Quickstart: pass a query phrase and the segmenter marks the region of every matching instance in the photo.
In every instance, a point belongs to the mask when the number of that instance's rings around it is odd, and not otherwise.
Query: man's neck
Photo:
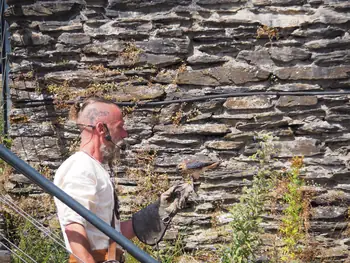
[[[85,145],[80,147],[80,151],[82,151],[89,155],[92,158],[101,163],[102,163],[102,156],[99,150],[96,149],[96,147],[92,147],[92,145]]]

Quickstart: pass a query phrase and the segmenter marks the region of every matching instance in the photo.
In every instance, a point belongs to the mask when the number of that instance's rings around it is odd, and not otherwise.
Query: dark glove
[[[139,240],[146,244],[150,245],[154,245],[160,242],[164,235],[172,219],[176,214],[180,210],[184,208],[187,201],[190,195],[194,191],[192,185],[188,183],[177,183],[161,195],[159,199],[155,202],[149,205],[145,208],[139,211],[132,216],[132,221],[134,233],[135,233]]]

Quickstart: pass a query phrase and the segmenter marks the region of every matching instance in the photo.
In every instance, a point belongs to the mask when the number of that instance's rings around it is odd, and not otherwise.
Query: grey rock
[[[171,135],[180,134],[188,134],[209,135],[220,135],[225,134],[229,132],[228,126],[227,126],[223,124],[205,124],[201,125],[197,124],[185,124],[187,125],[182,125],[177,127],[172,125],[157,125],[154,127],[154,131],[159,131],[161,135],[162,134],[167,134]]]
[[[12,34],[11,39],[12,44],[16,46],[43,46],[48,45],[53,42],[53,38],[51,36],[42,34],[42,33],[33,32],[28,30],[24,30],[23,34],[17,33]]]
[[[59,36],[58,41],[65,44],[76,45],[80,45],[89,44],[91,40],[89,36],[83,33],[63,33]]]
[[[330,39],[338,37],[343,36],[344,32],[344,30],[340,28],[328,26],[327,28],[323,28],[309,29],[310,28],[303,29],[299,28],[295,30],[291,33],[291,35],[299,37],[313,37],[332,38]]]
[[[296,155],[309,156],[313,156],[317,155],[321,153],[321,148],[318,140],[310,138],[299,137],[295,137],[295,141],[286,141],[273,143],[277,151],[277,155],[280,157],[292,157]]]
[[[83,48],[83,52],[87,54],[102,55],[100,56],[107,55],[120,54],[125,48],[125,42],[116,41],[112,40],[106,40],[108,41],[100,42],[95,42],[91,44],[87,45]]]
[[[318,120],[308,123],[304,124],[304,125],[297,129],[296,134],[320,134],[325,133],[340,132],[345,130],[345,128],[338,124],[330,124],[329,122],[316,119]]]
[[[213,86],[233,84],[241,84],[249,82],[253,82],[267,79],[269,76],[269,72],[255,67],[231,67],[227,66],[225,67],[219,67],[211,68],[203,70],[196,70],[181,72],[178,74],[177,83],[180,84],[187,84],[198,85]]]
[[[109,63],[108,64],[109,67],[113,68],[117,67],[132,66],[139,66],[144,65],[160,67],[166,67],[172,65],[177,64],[182,61],[179,57],[175,56],[165,55],[161,55],[142,53],[137,53],[130,58],[121,56]]]
[[[25,16],[32,17],[30,16],[45,17],[55,15],[61,15],[66,12],[69,12],[74,10],[78,10],[85,4],[85,0],[68,0],[63,2],[55,2],[57,1],[49,2],[38,2],[34,4],[28,5],[14,5],[9,7],[6,11],[6,16],[12,18],[18,16]]]
[[[189,52],[190,44],[190,40],[186,38],[187,39],[150,39],[149,41],[145,42],[135,42],[136,46],[146,51],[146,52],[158,54],[186,54]]]
[[[312,58],[315,62],[316,65],[321,66],[333,66],[341,64],[350,64],[350,51],[348,50],[343,50],[345,51],[340,51],[330,52],[325,54],[323,53],[313,53]]]
[[[284,91],[288,92],[289,91],[310,91],[317,90],[321,90],[323,89],[319,86],[321,85],[313,84],[307,84],[297,83],[293,83],[291,84],[277,84],[270,87],[269,90],[274,91]]]
[[[328,40],[323,39],[319,40],[315,40],[305,43],[305,47],[311,50],[329,49],[344,48],[348,47],[350,44],[350,39],[332,39]]]
[[[256,6],[276,5],[286,6],[287,5],[301,5],[305,2],[302,0],[253,0],[252,3]]]
[[[306,60],[310,58],[311,57],[311,53],[299,48],[287,47],[279,48],[275,47],[277,48],[272,47],[274,48],[270,48],[269,52],[271,56],[271,58],[277,61],[282,62],[290,62],[294,60]]]
[[[38,26],[41,32],[48,32],[67,31],[73,31],[82,30],[83,28],[82,23],[77,21],[66,22],[52,21],[47,21],[45,22],[40,22]]]
[[[278,69],[274,73],[277,77],[283,80],[307,80],[326,79],[324,80],[331,79],[348,79],[348,72],[350,72],[350,67],[346,66],[327,67],[297,66],[299,67],[294,67]]]
[[[274,65],[274,63],[270,56],[269,49],[267,48],[260,48],[258,49],[253,51],[245,50],[240,51],[238,55],[237,54],[237,59],[242,60],[244,60],[254,65],[265,64],[270,65]]]
[[[147,2],[140,0],[135,1],[133,0],[108,0],[108,9],[125,10],[133,11],[137,10],[141,10],[145,8],[156,8],[160,6],[166,7],[170,9],[170,8],[175,6],[178,5],[188,5],[192,2],[189,0],[181,0],[177,1],[173,0],[163,0],[145,1]]]
[[[190,56],[187,60],[187,61],[190,65],[205,64],[210,64],[215,63],[226,62],[229,60],[218,56],[211,55],[200,53],[202,54],[198,54]]]
[[[124,20],[122,19],[117,21],[113,20],[89,20],[84,24],[83,28],[85,33],[91,37],[96,38],[110,38],[111,36],[118,37],[124,39],[126,38],[130,40],[130,42],[134,39],[144,39],[149,37],[149,32],[152,28],[151,22],[143,19],[138,19]]]
[[[347,214],[347,207],[327,206],[317,206],[319,207],[312,208],[311,212],[312,218],[317,220],[324,219],[337,219],[344,218]]]
[[[150,143],[162,145],[168,145],[166,146],[173,145],[194,146],[198,145],[200,142],[200,140],[195,138],[189,139],[180,139],[169,137],[162,136],[156,135],[149,139],[148,142]]]
[[[211,141],[206,143],[206,147],[209,149],[218,150],[238,150],[242,148],[244,144],[244,142],[240,141]]]

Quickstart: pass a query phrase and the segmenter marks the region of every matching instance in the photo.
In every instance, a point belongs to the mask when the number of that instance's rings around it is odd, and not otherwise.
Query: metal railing
[[[9,88],[8,84],[9,68],[9,64],[8,55],[10,51],[9,36],[8,28],[9,28],[8,24],[5,19],[4,15],[7,5],[5,0],[1,0],[0,3],[1,7],[0,8],[0,21],[1,25],[0,34],[1,47],[0,48],[1,70],[2,79],[1,88],[2,92],[1,93],[1,102],[2,110],[1,114],[2,114],[1,118],[3,122],[2,127],[2,131],[3,135],[8,135],[9,125],[8,117],[9,115]]]
[[[148,254],[139,248],[124,236],[87,209],[43,176],[33,168],[18,157],[8,149],[4,145],[0,144],[0,158],[9,164],[32,181],[38,185],[48,193],[54,196],[64,203],[84,218],[98,229],[105,234],[110,238],[116,242],[135,258],[141,262],[150,263],[154,263],[158,262]]]

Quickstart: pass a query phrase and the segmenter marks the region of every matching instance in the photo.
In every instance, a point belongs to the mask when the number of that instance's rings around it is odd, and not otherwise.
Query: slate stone
[[[187,61],[190,65],[207,64],[219,63],[228,61],[229,60],[218,56],[205,54],[201,53],[202,54],[195,54],[191,56],[187,59]]]
[[[6,11],[6,15],[9,17],[19,16],[38,17],[45,17],[54,15],[58,15],[80,8],[85,4],[85,0],[66,0],[68,1],[60,2],[55,1],[47,2],[37,2],[33,4],[29,5],[18,5],[10,6]]]
[[[156,135],[149,139],[148,142],[151,143],[161,145],[171,145],[175,144],[187,146],[195,146],[199,144],[200,142],[200,140],[195,138],[190,139],[180,139],[169,137],[162,136]]]
[[[331,39],[329,40],[321,39],[319,40],[315,40],[305,43],[305,47],[311,50],[334,49],[333,50],[338,48],[342,49],[343,48],[347,48],[350,44],[350,39]]]
[[[317,84],[310,84],[296,83],[292,83],[290,84],[277,84],[272,86],[267,90],[274,91],[282,91],[291,92],[295,91],[298,92],[305,91],[322,90],[321,86]]]
[[[322,121],[318,119],[318,120],[311,122],[305,124],[296,130],[296,134],[320,134],[325,133],[340,132],[345,130],[345,128],[338,124],[330,124],[330,123],[326,121]]]
[[[253,82],[267,79],[270,73],[264,70],[254,67],[227,67],[218,67],[201,70],[195,70],[182,72],[178,73],[177,84],[189,84],[196,85],[213,86],[233,84],[241,84],[249,82]]]
[[[240,51],[238,55],[237,54],[237,59],[242,60],[244,60],[251,64],[256,65],[266,64],[269,65],[274,65],[274,63],[270,56],[269,49],[267,48],[257,48],[259,49],[253,51],[245,50]]]
[[[312,218],[317,220],[326,219],[337,219],[344,218],[347,214],[348,207],[326,206],[317,206],[319,207],[312,208],[311,212]]]
[[[76,45],[80,45],[89,44],[91,40],[89,36],[83,33],[64,33],[59,36],[58,41],[65,44]]]
[[[152,23],[143,19],[139,19],[135,19],[130,21],[117,20],[119,21],[111,20],[89,20],[84,24],[83,29],[85,33],[91,37],[96,38],[107,38],[107,40],[111,38],[111,36],[118,37],[122,39],[127,39],[131,41],[138,39],[146,39],[149,37],[149,33],[152,28]]]
[[[107,56],[121,53],[125,48],[125,42],[116,41],[112,40],[106,40],[108,41],[100,42],[95,42],[91,44],[87,45],[83,48],[83,52],[86,54],[91,54],[103,56],[103,55],[107,55]]]
[[[154,54],[140,53],[131,58],[127,58],[120,56],[111,62],[108,63],[108,67],[113,68],[115,68],[127,66],[139,66],[144,65],[160,67],[165,67],[170,66],[176,64],[177,64],[182,61],[181,60],[180,58],[176,56],[166,55],[158,55]]]
[[[270,101],[266,96],[262,97],[258,96],[251,96],[247,97],[244,97],[228,98],[224,104],[223,106],[227,108],[228,109],[267,109],[273,107],[273,105]]]
[[[206,143],[206,147],[209,149],[218,150],[238,150],[242,148],[244,144],[244,142],[236,141],[214,141]]]
[[[253,5],[258,6],[274,5],[275,6],[282,5],[280,6],[297,5],[301,5],[305,2],[302,0],[254,0],[252,1]]]
[[[42,33],[33,32],[28,30],[25,30],[23,34],[15,33],[11,35],[11,43],[16,46],[43,46],[51,44],[54,40],[51,36],[42,34]]]
[[[313,53],[312,58],[315,62],[316,65],[321,66],[335,66],[341,64],[350,64],[350,52],[349,50],[345,50],[343,51],[338,51],[326,53]]]
[[[276,106],[281,107],[287,107],[306,106],[312,106],[317,105],[318,101],[317,97],[315,96],[281,96],[279,100],[277,101]]]
[[[52,21],[47,21],[43,22],[40,22],[38,26],[40,31],[43,32],[52,32],[65,31],[63,32],[70,31],[75,31],[82,30],[83,28],[82,23],[77,21],[68,22]]]
[[[278,153],[276,154],[280,157],[292,157],[296,155],[303,156],[312,156],[317,155],[321,153],[321,149],[318,140],[310,138],[299,137],[295,137],[295,141],[288,141],[278,142],[274,143],[275,149],[276,147]]]
[[[299,28],[295,30],[291,33],[292,36],[301,37],[313,37],[328,38],[332,39],[333,38],[339,37],[344,35],[344,30],[340,28],[328,26],[327,28],[318,28],[314,29],[306,28],[305,29]]]
[[[283,80],[311,80],[322,79],[326,80],[331,79],[347,79],[350,71],[350,67],[348,66],[327,67],[297,66],[299,67],[282,68],[275,71],[274,74],[279,78]]]
[[[125,76],[116,71],[98,72],[90,70],[76,70],[72,71],[66,70],[68,71],[61,71],[49,73],[44,76],[45,82],[49,84],[53,83],[56,84],[63,84],[66,80],[70,86],[86,88],[93,83],[103,83],[115,81],[119,81],[128,80]]]
[[[299,48],[287,47],[279,48],[275,47],[271,47],[269,51],[270,54],[272,59],[281,62],[290,62],[294,60],[306,60],[310,58],[311,57],[311,53]]]
[[[141,42],[135,42],[136,46],[147,52],[157,54],[186,54],[189,52],[190,44],[190,40],[186,38],[187,39],[150,39],[149,41]]]
[[[207,123],[209,124],[198,125],[200,124],[190,124],[182,125],[177,127],[172,125],[156,125],[154,128],[155,131],[159,131],[161,135],[162,134],[167,134],[171,135],[180,134],[188,134],[209,135],[220,135],[225,134],[229,132],[228,126],[227,126],[223,124],[211,124]]]
[[[145,8],[155,8],[162,5],[169,8],[173,7],[177,5],[189,5],[191,2],[191,0],[160,0],[148,1],[136,0],[138,1],[130,0],[108,0],[108,9],[122,10],[126,11],[130,11],[141,10]]]

